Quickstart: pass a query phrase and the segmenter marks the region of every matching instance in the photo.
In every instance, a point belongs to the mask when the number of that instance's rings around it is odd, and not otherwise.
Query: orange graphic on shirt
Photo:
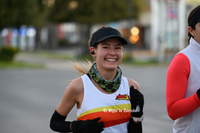
[[[130,100],[130,98],[127,94],[123,95],[119,94],[116,98],[116,100]]]

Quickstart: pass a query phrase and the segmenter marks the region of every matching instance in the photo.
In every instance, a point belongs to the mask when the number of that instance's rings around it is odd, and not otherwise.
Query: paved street
[[[67,62],[59,61],[50,61],[45,63],[48,64],[47,69],[0,69],[0,132],[3,133],[52,133],[54,132],[49,129],[49,120],[52,114],[59,103],[62,97],[64,91],[67,85],[67,81],[76,78],[77,76]],[[145,99],[145,103],[144,112],[145,116],[143,126],[144,133],[171,133],[173,121],[168,118],[166,110],[165,90],[167,66],[158,66],[140,67],[136,66],[136,67],[125,65],[120,65],[123,71],[123,75],[130,78],[135,79],[140,85],[141,92],[144,94]],[[74,120],[76,117],[76,111],[74,108],[68,116],[67,120]]]

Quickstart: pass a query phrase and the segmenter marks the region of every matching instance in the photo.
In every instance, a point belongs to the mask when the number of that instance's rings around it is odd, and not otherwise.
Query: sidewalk
[[[25,62],[29,63],[42,64],[46,67],[44,68],[51,69],[66,69],[72,66],[71,65],[68,61],[69,60],[59,59],[52,58],[46,57],[40,57],[36,55],[38,54],[26,53],[20,53],[15,57],[15,61]]]

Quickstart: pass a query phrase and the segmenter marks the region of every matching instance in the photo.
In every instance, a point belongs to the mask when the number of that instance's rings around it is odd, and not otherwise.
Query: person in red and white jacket
[[[188,27],[189,45],[185,48],[176,54],[172,60],[168,68],[167,74],[166,87],[166,98],[167,110],[169,117],[173,120],[175,120],[173,128],[173,133],[200,133],[200,77],[200,4],[190,12],[188,19]]]

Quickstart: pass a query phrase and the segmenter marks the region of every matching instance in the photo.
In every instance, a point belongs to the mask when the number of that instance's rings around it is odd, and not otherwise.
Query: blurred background
[[[195,7],[200,4],[200,0],[0,0],[0,128],[2,133],[27,133],[53,132],[49,127],[50,118],[60,101],[67,86],[67,82],[78,77],[74,72],[69,60],[76,60],[80,61],[84,59],[92,60],[89,50],[88,43],[92,33],[102,25],[112,26],[120,31],[129,44],[124,47],[124,53],[121,67],[123,71],[123,75],[127,77],[135,80],[139,83],[141,92],[144,94],[145,101],[144,112],[145,116],[143,124],[143,129],[144,133],[168,133],[172,132],[173,121],[168,117],[166,109],[165,89],[166,75],[169,63],[176,53],[188,45],[187,26],[187,18],[190,11]],[[68,120],[76,120],[76,111],[74,108],[67,117]]]
[[[73,55],[74,59],[88,53],[88,41],[94,31],[99,27],[103,25],[111,26],[118,29],[123,35],[123,37],[130,43],[125,48],[126,58],[144,60],[153,60],[159,62],[163,62],[170,61],[175,53],[187,46],[187,17],[190,10],[200,3],[198,0],[122,0],[111,0],[107,1],[97,0],[94,1],[90,0],[85,1],[79,0],[30,0],[26,1],[22,0],[0,0],[0,17],[1,21],[0,26],[0,48],[7,47],[18,48],[19,51],[33,52],[49,50],[67,50],[75,48],[82,49],[78,53]]]

